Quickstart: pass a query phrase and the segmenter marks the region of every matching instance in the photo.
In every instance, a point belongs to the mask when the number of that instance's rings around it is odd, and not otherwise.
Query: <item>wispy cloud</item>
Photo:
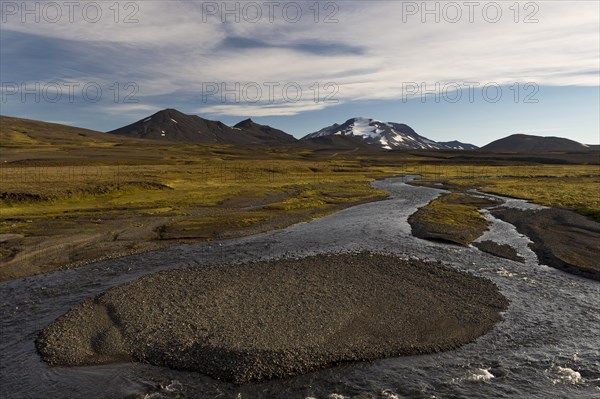
[[[287,103],[263,105],[231,104],[213,105],[200,108],[196,111],[200,114],[213,115],[244,116],[253,117],[276,116],[287,116],[296,115],[308,111],[313,111],[323,109],[331,104],[319,103],[306,101],[299,103]]]
[[[538,23],[522,23],[526,13],[523,9],[516,24],[508,6],[502,8],[505,14],[498,23],[487,22],[478,13],[474,23],[468,21],[466,15],[456,24],[445,21],[422,23],[420,14],[402,21],[404,2],[337,2],[336,23],[322,23],[324,9],[317,24],[309,13],[299,23],[290,23],[277,14],[274,21],[223,23],[217,18],[205,18],[201,2],[175,1],[138,2],[137,23],[115,23],[110,17],[93,24],[82,21],[71,23],[65,18],[58,23],[21,23],[11,16],[3,26],[3,58],[19,59],[21,67],[12,62],[2,61],[3,79],[62,79],[79,81],[118,82],[137,82],[141,102],[153,103],[153,97],[194,92],[201,96],[207,82],[234,84],[238,82],[297,82],[305,88],[315,82],[322,85],[333,80],[339,87],[339,98],[344,101],[397,99],[403,97],[403,82],[471,82],[509,84],[515,82],[534,82],[540,85],[599,85],[598,63],[600,52],[599,2],[539,2]],[[292,115],[332,105],[299,102],[266,106],[261,103],[207,105],[199,111],[227,115]],[[153,105],[103,108],[105,112],[137,112],[153,109]],[[45,62],[31,62],[43,48]],[[19,40],[26,38],[27,48]]]
[[[116,105],[103,106],[102,109],[105,112],[109,114],[114,114],[129,113],[127,114],[137,113],[146,114],[150,112],[155,112],[159,111],[162,107],[153,105],[143,104],[114,104]]]

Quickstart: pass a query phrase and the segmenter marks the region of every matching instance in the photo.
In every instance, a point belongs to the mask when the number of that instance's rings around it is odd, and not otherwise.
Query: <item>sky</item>
[[[279,128],[298,137],[357,116],[407,124],[426,137],[438,141],[458,140],[480,145],[514,133],[565,137],[589,144],[600,143],[600,3],[596,1],[471,1],[307,1],[242,1],[238,2],[182,1],[15,2],[1,0],[0,48],[1,114],[55,122],[106,131],[132,123],[167,107],[233,125],[246,117]]]

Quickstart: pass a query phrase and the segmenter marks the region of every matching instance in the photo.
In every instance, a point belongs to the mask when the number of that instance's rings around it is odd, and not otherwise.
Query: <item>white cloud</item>
[[[154,105],[140,104],[114,104],[112,105],[104,106],[103,109],[109,112],[123,112],[127,113],[136,112],[143,112],[160,111],[160,107]]]
[[[539,2],[538,23],[516,23],[509,2],[502,2],[503,17],[499,23],[485,22],[480,11],[475,13],[475,23],[469,23],[465,14],[459,23],[435,22],[421,23],[419,15],[409,16],[406,23],[401,22],[403,2],[338,2],[337,24],[314,23],[312,15],[306,14],[299,23],[290,24],[277,14],[274,22],[222,24],[212,19],[203,23],[200,2],[139,2],[138,24],[116,24],[109,18],[97,23],[21,24],[9,19],[2,29],[81,42],[81,52],[94,56],[90,43],[109,43],[108,48],[97,54],[99,63],[114,64],[113,69],[99,77],[68,76],[75,80],[104,79],[127,81],[134,77],[140,88],[140,96],[177,95],[183,92],[201,94],[204,82],[258,82],[297,82],[304,86],[333,81],[340,86],[339,97],[345,101],[393,99],[401,98],[403,82],[452,82],[509,83],[530,81],[542,85],[599,85],[598,66],[600,58],[599,19],[599,2]],[[203,108],[205,112],[230,115],[290,115],[326,106],[299,102],[277,106],[226,104]],[[255,40],[256,46],[238,48],[223,45],[223,39],[228,38]],[[329,52],[332,45],[348,52]],[[520,10],[521,20],[532,10]],[[123,52],[111,58],[111,50]]]
[[[159,111],[162,107],[144,104],[114,104],[107,106],[103,106],[102,109],[105,113],[116,115],[117,114],[135,114],[148,115],[146,114]]]
[[[314,111],[338,104],[329,103],[304,101],[304,102],[274,104],[264,105],[232,104],[225,104],[208,106],[198,109],[198,114],[208,114],[234,116],[261,117],[268,116],[287,116],[296,115],[308,111]]]
[[[70,2],[75,4],[69,7],[69,2],[47,2],[58,6],[45,9],[43,1],[27,1],[23,2],[9,2],[17,5],[16,10],[5,11],[6,6],[2,7],[4,29],[62,39],[86,42],[103,42],[146,45],[155,47],[193,40],[196,44],[207,45],[219,39],[220,30],[214,29],[215,21],[202,22],[201,16],[196,13],[196,7],[193,2],[181,1],[96,2],[92,1]],[[38,12],[25,12],[38,9]]]

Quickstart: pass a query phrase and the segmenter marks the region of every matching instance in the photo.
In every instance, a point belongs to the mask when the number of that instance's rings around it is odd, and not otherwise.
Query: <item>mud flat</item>
[[[490,211],[496,217],[514,225],[519,233],[526,235],[533,243],[529,245],[537,255],[541,263],[574,274],[600,281],[600,266],[598,260],[600,241],[600,224],[586,217],[565,209],[555,208],[549,208],[537,210],[506,208],[500,207]]]
[[[324,255],[227,266],[186,268],[156,273],[114,288],[73,308],[42,331],[35,344],[44,360],[53,365],[72,366],[127,361],[138,361],[172,368],[197,371],[219,379],[237,383],[286,377],[349,361],[366,361],[389,357],[428,353],[456,348],[491,330],[509,303],[495,285],[487,280],[434,263],[364,252],[351,254]]]

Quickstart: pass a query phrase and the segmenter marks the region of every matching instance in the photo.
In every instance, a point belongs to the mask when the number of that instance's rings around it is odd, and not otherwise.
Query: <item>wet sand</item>
[[[53,365],[72,366],[134,360],[151,364],[201,372],[217,379],[240,383],[286,377],[349,361],[366,361],[389,357],[436,352],[456,348],[473,340],[491,329],[509,303],[490,281],[434,263],[368,253],[349,253],[336,255],[321,255],[296,259],[275,260],[238,265],[178,269],[156,273],[114,288],[73,308],[45,329],[37,339],[37,347],[44,360]]]

